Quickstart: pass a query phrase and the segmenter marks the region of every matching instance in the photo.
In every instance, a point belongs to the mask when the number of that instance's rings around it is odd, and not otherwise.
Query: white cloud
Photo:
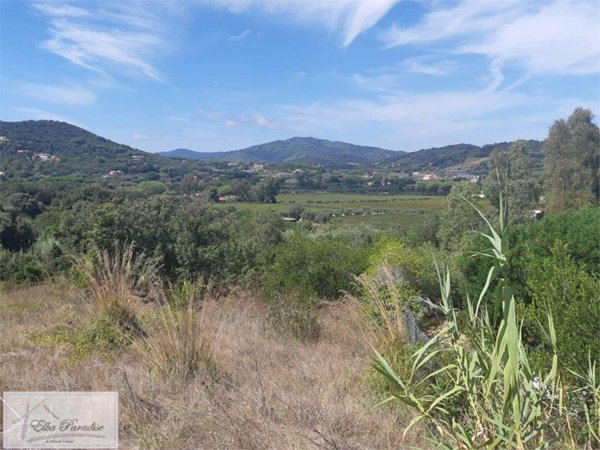
[[[284,16],[292,21],[296,21],[310,24],[317,23],[324,25],[329,29],[341,33],[341,46],[346,47],[350,45],[357,36],[375,26],[390,10],[399,0],[283,0],[279,1],[265,0],[204,0],[205,4],[216,7],[227,8],[230,12],[238,14],[253,9],[269,14]]]
[[[404,28],[395,25],[381,35],[387,46],[418,45],[422,47],[434,42],[437,48],[444,48],[451,54],[478,54],[489,58],[491,80],[488,90],[498,89],[504,81],[503,69],[506,63],[515,62],[521,65],[526,77],[536,74],[594,74],[600,72],[600,42],[599,37],[600,9],[596,0],[557,0],[550,2],[536,2],[463,0],[459,3],[429,12],[417,26]]]
[[[406,92],[391,94],[381,94],[375,100],[342,100],[335,102],[285,106],[278,116],[286,117],[286,123],[294,124],[292,129],[356,142],[362,136],[371,135],[371,145],[380,145],[398,149],[413,150],[430,146],[462,142],[489,143],[495,139],[504,140],[511,138],[509,127],[492,118],[499,117],[506,112],[510,113],[536,103],[531,98],[513,93],[499,92],[480,92],[471,90],[419,93]]]
[[[263,130],[281,130],[288,129],[292,124],[286,121],[276,121],[268,118],[260,114],[245,114],[230,118],[225,122],[225,126],[229,128],[236,128],[243,125],[256,127]]]
[[[164,45],[161,35],[160,20],[142,5],[131,4],[127,8],[118,3],[106,2],[98,4],[102,7],[94,9],[92,3],[88,9],[64,5],[57,6],[44,3],[35,3],[35,8],[49,18],[50,25],[49,32],[51,37],[41,43],[41,47],[64,58],[77,65],[104,74],[116,71],[131,74],[141,74],[156,80],[161,79],[161,73],[148,61],[152,55]]]
[[[149,139],[150,138],[146,135],[137,133],[135,134],[133,134],[132,137],[135,141],[145,141]]]
[[[378,93],[387,93],[394,94],[406,89],[408,79],[406,75],[413,74],[436,76],[447,75],[457,70],[458,65],[452,62],[443,60],[435,61],[430,58],[422,57],[416,57],[407,59],[397,64],[368,70],[365,74],[356,74],[352,75],[352,81],[358,87],[366,91]]]
[[[49,16],[66,17],[82,17],[90,15],[88,11],[82,8],[77,7],[66,4],[62,4],[45,2],[46,3],[37,3],[33,5],[35,9],[44,14]]]
[[[21,83],[20,88],[21,92],[28,97],[47,102],[73,106],[87,105],[95,102],[96,98],[95,93],[82,86],[52,85],[29,83]]]
[[[481,42],[460,46],[459,51],[466,53],[477,53],[485,55],[496,61],[518,61],[524,64],[531,73],[593,74],[600,73],[600,8],[596,2],[575,1],[577,2],[556,2],[546,5],[537,12],[526,14],[505,24],[487,35]]]
[[[402,62],[401,67],[409,73],[436,76],[451,74],[456,68],[456,64],[448,61],[433,61],[429,58],[421,57],[408,58]]]
[[[246,38],[251,32],[253,30],[247,29],[245,30],[239,34],[235,35],[232,35],[228,36],[228,39],[231,40],[242,40]]]

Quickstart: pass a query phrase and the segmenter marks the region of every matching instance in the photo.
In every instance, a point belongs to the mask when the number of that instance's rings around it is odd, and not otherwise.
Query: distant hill
[[[1,166],[10,166],[21,171],[26,175],[31,172],[42,173],[48,175],[68,175],[72,174],[101,175],[113,170],[143,172],[149,172],[157,169],[157,165],[162,159],[156,155],[113,142],[76,126],[64,122],[49,120],[13,122],[0,121],[0,136],[4,136],[0,144],[1,157],[0,162]],[[35,166],[35,155],[40,153],[54,156],[55,160]]]
[[[178,158],[182,158],[194,160],[216,160],[220,159],[225,160],[221,156],[225,153],[232,153],[230,152],[201,152],[195,151],[188,149],[183,148],[180,148],[169,151],[162,152],[156,153],[163,157]]]
[[[163,156],[174,157],[182,157],[190,159],[227,160],[255,163],[273,163],[277,164],[286,163],[322,165],[328,167],[345,168],[368,165],[384,161],[405,152],[401,152],[374,147],[357,145],[338,141],[332,141],[310,137],[295,137],[290,139],[270,142],[235,151],[203,153],[184,149],[177,149],[172,151],[158,153]]]
[[[468,144],[458,144],[420,150],[413,152],[396,151],[308,137],[296,137],[286,140],[280,140],[253,146],[239,150],[223,152],[198,152],[187,149],[180,149],[158,153],[162,156],[192,159],[215,160],[225,160],[258,163],[277,163],[319,164],[331,168],[347,168],[355,166],[367,166],[378,164],[395,167],[401,170],[415,170],[440,169],[467,164],[471,161],[486,158],[496,149],[506,150],[512,143],[504,142],[479,146]],[[541,164],[541,141],[530,140],[528,142],[534,153],[534,163]]]
[[[380,167],[392,167],[396,170],[420,170],[469,167],[473,168],[479,166],[479,170],[485,172],[485,160],[495,148],[507,149],[511,142],[504,142],[481,146],[461,144],[425,149],[410,153],[309,137],[299,137],[275,141],[227,152],[197,152],[182,148],[158,154],[149,153],[124,145],[119,144],[67,123],[49,120],[10,122],[0,121],[0,171],[6,170],[28,176],[38,173],[45,175],[68,175],[72,174],[101,175],[114,170],[130,173],[147,174],[156,177],[160,171],[181,169],[186,161],[170,159],[174,157],[189,160],[235,161],[254,163],[321,165],[330,168],[366,167],[376,165]],[[533,151],[534,166],[542,168],[541,141],[528,141]],[[36,154],[43,153],[55,156],[57,160],[43,162],[32,157]]]
[[[415,170],[438,169],[464,165],[470,161],[488,158],[495,149],[507,150],[512,142],[502,142],[480,146],[469,144],[458,144],[420,150],[414,152],[395,155],[383,163],[400,168],[403,170]],[[535,140],[529,140],[528,143],[532,151],[533,160],[534,166],[540,166],[542,159],[542,154],[541,154],[543,142]]]

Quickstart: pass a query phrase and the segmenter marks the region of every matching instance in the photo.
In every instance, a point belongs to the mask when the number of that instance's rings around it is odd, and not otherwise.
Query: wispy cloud
[[[256,9],[268,14],[283,16],[292,21],[312,24],[317,23],[324,25],[330,30],[341,33],[341,45],[345,47],[349,46],[357,36],[375,26],[390,10],[399,0],[332,0],[328,1],[318,0],[284,0],[280,1],[262,0],[204,0],[204,3],[216,7],[228,8],[230,12],[238,14],[249,10]]]
[[[227,120],[224,125],[228,128],[237,128],[241,126],[252,126],[264,130],[284,130],[291,129],[293,123],[288,120],[277,120],[265,117],[264,115],[255,113],[256,114],[246,114],[234,116]]]
[[[82,86],[72,85],[53,85],[29,83],[22,83],[19,87],[22,93],[27,96],[34,99],[52,103],[74,106],[86,105],[94,103],[96,99],[95,93],[88,89]]]
[[[242,40],[246,38],[252,31],[253,30],[247,29],[245,30],[239,34],[235,35],[232,35],[228,36],[228,40],[232,40],[233,41],[238,40]]]
[[[105,2],[98,4],[94,3],[84,4],[86,8],[61,4],[36,3],[34,7],[37,11],[48,17],[50,38],[40,43],[42,48],[60,56],[77,65],[103,74],[124,73],[131,75],[140,74],[159,81],[162,77],[157,68],[149,62],[150,56],[163,46],[163,40],[160,33],[160,20],[141,5],[132,4],[125,7],[117,3]]]
[[[478,54],[489,58],[490,83],[488,90],[498,89],[504,82],[504,65],[510,62],[519,64],[527,77],[537,74],[594,74],[600,72],[600,46],[598,42],[598,24],[600,20],[600,9],[596,0],[557,0],[550,2],[519,2],[515,0],[508,0],[501,2],[473,0],[463,0],[457,4],[453,3],[442,9],[436,9],[426,14],[419,24],[406,28],[395,25],[382,34],[383,41],[390,47],[408,45],[418,45],[426,48],[428,44],[435,43],[437,49],[444,48],[450,54]]]
[[[426,146],[443,145],[453,142],[489,143],[494,140],[505,140],[514,137],[530,137],[522,135],[505,125],[501,126],[497,121],[506,113],[513,113],[523,107],[532,105],[536,102],[530,97],[514,93],[496,92],[481,92],[474,90],[448,91],[429,93],[413,93],[409,92],[383,93],[371,100],[353,99],[305,104],[288,105],[279,111],[278,117],[284,117],[288,123],[295,124],[291,129],[358,142],[365,135],[370,134],[373,138],[370,144],[405,150],[415,150]]]
[[[456,71],[457,64],[450,61],[435,61],[430,58],[422,57],[415,57],[407,59],[402,62],[401,67],[406,71],[413,74],[418,74],[436,76],[446,75]]]
[[[146,141],[149,139],[149,136],[143,134],[137,133],[135,134],[133,134],[132,137],[134,140],[139,142]]]
[[[451,74],[457,70],[458,64],[452,61],[442,60],[437,61],[427,57],[413,57],[392,65],[376,68],[372,68],[363,73],[357,73],[352,75],[351,79],[355,86],[363,90],[371,92],[395,94],[406,90],[407,84],[408,76],[416,74],[420,75],[439,76]]]
[[[65,4],[62,4],[45,2],[43,3],[37,3],[32,6],[39,11],[46,15],[50,16],[63,17],[83,17],[91,15],[86,9]]]

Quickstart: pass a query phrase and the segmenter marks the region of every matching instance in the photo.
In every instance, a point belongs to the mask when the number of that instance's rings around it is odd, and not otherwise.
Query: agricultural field
[[[237,203],[233,204],[238,209],[256,212],[270,210],[282,214],[287,214],[301,208],[307,213],[328,218],[327,228],[343,228],[361,226],[367,226],[377,230],[393,232],[405,227],[412,226],[425,220],[432,220],[445,205],[445,197],[435,196],[407,195],[357,194],[325,193],[289,193],[278,195],[276,204],[253,203]],[[219,208],[228,207],[232,204],[218,204]]]

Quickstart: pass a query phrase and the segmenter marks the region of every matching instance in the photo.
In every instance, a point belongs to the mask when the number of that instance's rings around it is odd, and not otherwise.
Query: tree
[[[473,183],[467,182],[463,182],[453,186],[447,197],[446,208],[441,212],[438,234],[438,238],[442,246],[447,248],[460,241],[463,235],[468,231],[480,228],[481,224],[481,220],[474,208],[465,201],[473,202],[479,199],[480,190],[478,186]]]
[[[255,186],[253,190],[253,193],[256,201],[260,203],[276,203],[276,198],[283,183],[282,179],[269,178],[269,179],[262,181]]]
[[[251,191],[252,185],[246,180],[237,180],[232,184],[233,194],[237,196],[238,200],[241,202],[251,201],[252,196]]]
[[[530,211],[536,207],[539,199],[539,191],[536,181],[533,176],[531,161],[530,149],[526,141],[520,140],[513,142],[508,151],[495,150],[492,154],[488,163],[489,173],[483,183],[483,192],[494,208],[499,209],[501,191],[508,204],[508,212],[512,222],[521,222],[528,218]]]
[[[600,131],[592,121],[594,117],[591,111],[583,108],[577,108],[566,121],[561,119],[556,121],[549,130],[549,134],[544,144],[544,192],[548,211],[557,211],[575,209],[582,205],[590,203],[597,204],[599,192]]]

